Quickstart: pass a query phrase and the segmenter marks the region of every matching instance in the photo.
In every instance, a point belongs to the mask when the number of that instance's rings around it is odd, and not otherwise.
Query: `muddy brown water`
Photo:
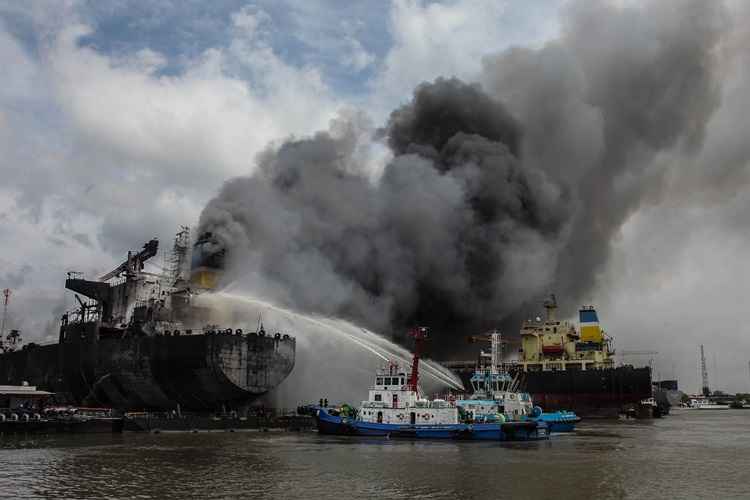
[[[682,411],[656,421],[585,421],[574,434],[554,435],[549,441],[526,443],[411,441],[318,436],[315,432],[170,433],[150,434],[127,433],[119,435],[0,436],[0,498],[124,498],[152,499],[179,498],[379,499],[610,498],[750,498],[750,410]]]

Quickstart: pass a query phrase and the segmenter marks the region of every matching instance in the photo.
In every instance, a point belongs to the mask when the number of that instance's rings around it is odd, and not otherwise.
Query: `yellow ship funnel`
[[[591,306],[584,306],[579,311],[580,333],[580,337],[582,342],[596,343],[601,344],[603,341],[603,334],[599,322],[596,310]]]
[[[200,236],[193,246],[190,280],[192,286],[201,289],[212,290],[216,288],[225,268],[225,263],[226,249],[212,233],[206,232]]]

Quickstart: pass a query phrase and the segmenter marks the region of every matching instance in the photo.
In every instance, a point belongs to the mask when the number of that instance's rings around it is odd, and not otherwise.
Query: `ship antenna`
[[[415,327],[410,331],[409,335],[415,339],[415,343],[411,374],[409,380],[409,388],[416,393],[418,390],[419,366],[419,361],[424,341],[427,337],[428,328],[424,327]]]

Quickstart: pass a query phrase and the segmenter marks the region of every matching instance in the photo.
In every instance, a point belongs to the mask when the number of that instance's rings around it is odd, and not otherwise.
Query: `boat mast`
[[[501,358],[502,341],[500,332],[496,330],[491,333],[491,368],[490,373],[494,375],[499,373],[498,368],[501,361],[500,356]]]
[[[427,327],[414,327],[409,333],[415,340],[415,345],[414,349],[412,367],[408,385],[411,390],[418,393],[418,379],[419,361],[424,340],[427,338]]]

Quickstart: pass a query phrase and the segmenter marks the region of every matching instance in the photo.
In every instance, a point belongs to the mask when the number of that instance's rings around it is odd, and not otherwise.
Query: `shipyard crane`
[[[143,263],[147,260],[156,255],[158,248],[158,240],[154,238],[145,244],[140,252],[134,255],[130,252],[128,252],[128,259],[113,270],[99,278],[99,281],[104,282],[125,272],[132,271],[141,271],[143,267]]]
[[[11,352],[16,350],[21,341],[21,336],[19,330],[13,329],[10,329],[6,337],[5,333],[8,305],[11,294],[11,290],[7,288],[3,290],[3,313],[0,326],[0,352]]]
[[[709,386],[708,376],[705,357],[704,350],[704,346],[702,343],[700,346],[701,372],[702,382],[702,392],[704,396],[709,396],[711,393]]]
[[[10,289],[7,288],[3,290],[4,301],[3,304],[3,314],[0,327],[0,343],[1,343],[5,333],[5,328],[7,315],[7,311],[9,300],[11,293]]]

